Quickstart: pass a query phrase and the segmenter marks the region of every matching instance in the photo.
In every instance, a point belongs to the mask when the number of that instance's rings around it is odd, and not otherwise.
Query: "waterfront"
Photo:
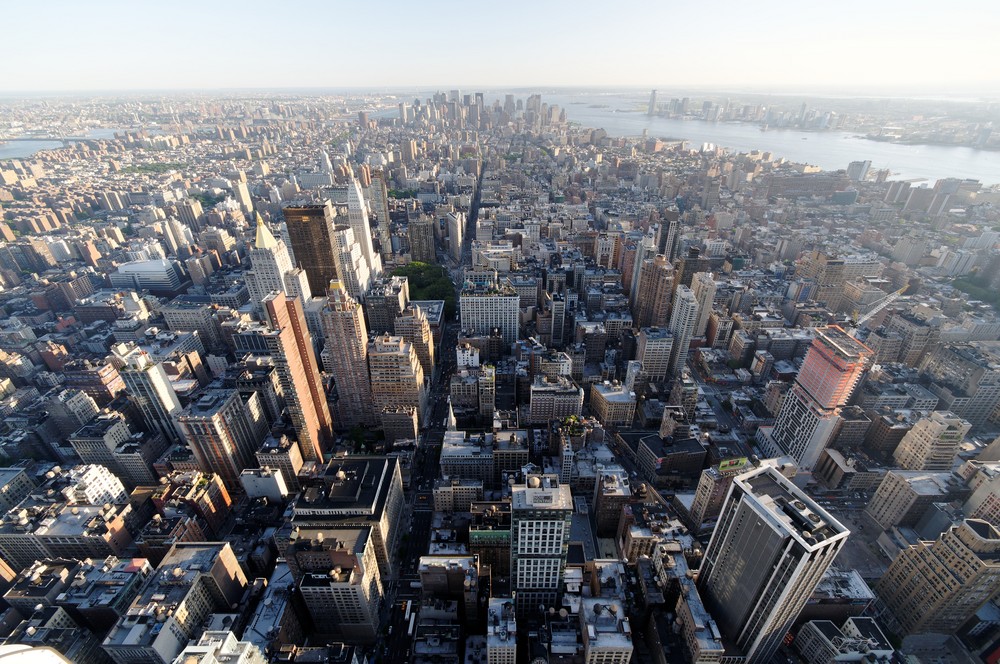
[[[63,143],[59,141],[47,140],[38,140],[34,141],[17,141],[5,143],[0,142],[0,160],[11,159],[22,159],[27,158],[42,150],[57,149],[63,147]],[[89,138],[99,139],[104,138],[113,138],[118,129],[94,129],[84,134]]]

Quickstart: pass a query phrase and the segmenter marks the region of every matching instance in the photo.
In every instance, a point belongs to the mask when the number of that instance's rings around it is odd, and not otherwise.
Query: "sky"
[[[161,2],[98,0],[7,1],[0,6],[0,91],[183,90],[310,88],[547,87],[708,88],[768,91],[880,91],[1000,93],[1000,2],[989,0],[931,2],[888,0],[841,0],[837,2],[698,0],[507,0],[447,2],[442,0],[307,0],[280,2],[214,0]]]

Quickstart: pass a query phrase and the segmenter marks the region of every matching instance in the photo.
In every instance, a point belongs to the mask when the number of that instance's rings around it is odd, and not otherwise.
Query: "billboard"
[[[747,465],[748,461],[747,457],[739,457],[721,461],[719,465],[719,472],[730,472],[738,470]]]

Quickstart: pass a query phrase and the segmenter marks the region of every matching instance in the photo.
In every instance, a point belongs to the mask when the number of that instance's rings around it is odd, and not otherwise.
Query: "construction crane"
[[[856,338],[858,331],[862,325],[875,316],[901,296],[910,286],[906,286],[896,291],[890,293],[876,303],[874,307],[862,316],[858,317],[855,310],[853,317],[853,329],[848,333],[850,337]]]

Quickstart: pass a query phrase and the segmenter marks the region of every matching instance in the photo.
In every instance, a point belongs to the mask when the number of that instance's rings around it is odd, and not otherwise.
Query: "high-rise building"
[[[714,298],[716,293],[716,283],[712,273],[700,272],[693,275],[691,288],[698,306],[698,316],[695,322],[693,336],[698,337],[705,336],[708,321],[713,309]]]
[[[935,542],[920,541],[899,552],[875,588],[878,595],[887,608],[889,621],[901,635],[929,632],[946,634],[954,632],[1000,591],[1000,532],[988,523],[977,519],[968,519],[942,533]]]
[[[462,331],[482,335],[489,335],[494,328],[500,329],[505,344],[512,344],[517,341],[519,334],[520,297],[515,289],[507,281],[485,286],[473,286],[463,289],[460,298],[460,311]]]
[[[301,303],[297,300],[289,300],[281,292],[269,294],[263,301],[264,309],[270,324],[270,329],[261,333],[275,365],[287,409],[305,460],[322,460],[325,451],[332,441],[332,423],[324,389],[310,336],[307,329]]]
[[[203,471],[218,473],[230,493],[243,491],[239,478],[243,470],[256,465],[255,453],[267,434],[267,428],[259,398],[255,393],[250,395],[249,404],[245,402],[236,391],[225,389],[209,389],[204,391],[199,399],[188,406],[177,418],[183,437],[197,459]]]
[[[462,259],[462,253],[466,223],[466,215],[462,212],[452,212],[447,215],[447,222],[449,242],[449,251],[452,257],[457,263],[461,263]]]
[[[657,109],[657,92],[654,88],[651,93],[647,109],[647,116],[655,116]]]
[[[409,406],[415,408],[422,422],[427,404],[427,391],[422,367],[413,345],[399,336],[391,336],[387,334],[375,338],[369,345],[368,356],[372,395],[377,411],[381,412],[385,408],[392,409],[403,406]]]
[[[704,556],[698,574],[698,587],[722,634],[747,664],[765,664],[771,660],[800,612],[847,539],[849,531],[816,503],[771,466],[763,466],[735,478]]]
[[[362,193],[360,185],[356,179],[352,178],[348,188],[348,220],[356,241],[360,247],[369,272],[374,277],[380,276],[383,270],[381,256],[375,251],[368,212],[368,208]]]
[[[803,470],[810,470],[836,433],[841,418],[839,413],[848,403],[868,366],[872,352],[837,326],[818,328],[793,386],[785,397],[773,427],[760,427],[757,438],[769,456],[790,455]]]
[[[361,244],[356,241],[356,236],[352,227],[345,225],[337,225],[334,229],[334,242],[336,250],[334,256],[339,280],[348,293],[356,300],[363,300],[371,284],[371,275],[368,264],[363,254]]]
[[[419,306],[410,304],[394,321],[395,334],[402,337],[413,345],[421,364],[425,377],[432,380],[435,369],[435,353],[433,336],[427,316]]]
[[[689,247],[686,255],[677,259],[674,263],[675,272],[673,286],[675,291],[680,285],[691,286],[694,275],[700,272],[710,272],[710,260],[700,255],[700,249],[696,247]]]
[[[972,425],[948,411],[934,411],[927,417],[921,418],[903,437],[893,455],[897,465],[903,470],[920,471],[946,471],[951,469],[962,442]]]
[[[381,170],[376,170],[371,173],[371,185],[368,189],[368,198],[370,202],[370,210],[377,216],[377,235],[382,255],[392,254],[390,216],[388,206],[388,190],[385,179],[385,173]]]
[[[406,309],[410,301],[408,279],[404,276],[384,276],[374,281],[364,302],[364,308],[367,318],[369,334],[380,335],[393,332],[396,318]]]
[[[181,404],[161,363],[154,363],[141,347],[136,347],[123,357],[126,365],[122,372],[122,378],[125,383],[129,400],[138,407],[149,430],[161,433],[167,441],[179,441],[180,437],[176,425],[175,418],[182,410]]]
[[[672,309],[669,329],[674,338],[674,343],[671,351],[670,370],[675,375],[681,372],[686,366],[691,340],[694,335],[695,327],[699,314],[699,306],[692,289],[686,286],[681,286],[676,289]]]
[[[434,227],[437,222],[434,218],[428,215],[423,215],[410,221],[408,225],[408,234],[410,245],[411,261],[434,264],[436,260],[435,240]]]
[[[974,427],[980,427],[992,416],[1000,402],[1000,355],[986,342],[943,345],[925,357],[920,363],[921,372],[932,380],[929,390],[939,398],[939,408],[950,411],[969,422]]]
[[[335,210],[328,201],[322,204],[317,204],[285,207],[283,211],[292,251],[297,265],[305,271],[311,292],[318,295],[324,293],[330,281],[338,278],[335,257],[335,246],[333,236]]]
[[[228,612],[240,603],[247,588],[247,579],[229,543],[182,542],[174,545],[132,603],[126,614],[117,621],[104,640],[103,648],[116,664],[171,664],[186,645],[203,627],[205,619],[213,612]]]
[[[665,380],[670,370],[670,360],[674,343],[674,336],[667,328],[651,327],[645,327],[640,329],[637,346],[636,358],[641,364],[642,374],[648,381],[661,381]]]
[[[516,593],[517,614],[530,620],[541,619],[540,605],[545,609],[559,606],[559,591],[568,553],[573,505],[570,487],[559,482],[558,476],[551,474],[529,474],[523,485],[517,485],[512,488],[511,564],[512,588]]]
[[[637,327],[667,327],[668,315],[673,284],[674,268],[663,254],[651,259],[643,260],[639,270],[638,281],[631,294],[631,300],[634,322]]]
[[[273,291],[283,291],[290,297],[299,297],[304,304],[311,296],[307,274],[294,266],[284,241],[275,238],[258,213],[255,241],[249,252],[251,264],[251,268],[246,274],[246,283],[251,302],[260,303],[266,295]]]
[[[696,532],[700,532],[703,526],[709,523],[714,524],[721,511],[730,487],[735,477],[750,467],[748,458],[736,458],[723,461],[716,465],[703,470],[696,489],[694,498],[689,513],[691,525]]]
[[[517,644],[515,610],[511,598],[491,597],[489,603],[487,623],[487,655],[486,664],[516,664]]]
[[[378,423],[377,416],[373,409],[374,404],[368,370],[368,335],[361,305],[356,301],[336,282],[331,282],[328,301],[321,314],[325,340],[325,346],[321,355],[325,371],[333,376],[337,390],[338,399],[336,403],[338,426],[352,427],[358,424],[373,426]]]

